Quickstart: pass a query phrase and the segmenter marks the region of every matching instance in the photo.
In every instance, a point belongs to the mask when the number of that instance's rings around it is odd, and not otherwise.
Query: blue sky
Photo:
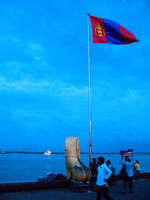
[[[148,0],[98,0],[92,1],[50,0],[1,0],[0,3],[0,76],[0,134],[1,138],[0,145],[0,150],[35,151],[44,151],[48,149],[55,151],[64,151],[65,147],[65,141],[68,136],[76,136],[80,139],[81,145],[81,151],[88,151],[89,145],[89,125],[88,102],[88,79],[87,40],[88,42],[87,26],[88,18],[86,14],[88,12],[95,16],[107,18],[116,21],[134,33],[141,42],[127,45],[92,44],[92,34],[90,25],[91,74],[92,100],[92,147],[94,152],[118,152],[122,149],[132,148],[136,151],[150,151],[149,147],[150,141],[150,128],[149,124],[150,116],[150,61],[149,57],[150,35],[149,36],[150,28],[149,24],[150,14],[150,4]]]

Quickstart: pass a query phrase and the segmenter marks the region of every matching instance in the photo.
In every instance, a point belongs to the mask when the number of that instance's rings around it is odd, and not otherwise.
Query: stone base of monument
[[[69,189],[70,191],[79,193],[88,192],[95,192],[96,191],[95,182],[86,183],[86,184],[78,182],[70,182]]]

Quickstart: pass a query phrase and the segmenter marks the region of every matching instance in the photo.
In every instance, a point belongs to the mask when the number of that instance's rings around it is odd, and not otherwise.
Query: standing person
[[[97,170],[98,172],[96,185],[97,191],[97,200],[101,200],[102,198],[102,194],[106,200],[113,200],[110,196],[109,198],[108,191],[107,179],[111,176],[112,173],[110,169],[105,165],[107,164],[104,164],[104,157],[99,157],[98,160],[98,170]]]
[[[125,156],[121,155],[121,165],[122,165],[119,176],[121,180],[122,178],[123,182],[123,188],[122,192],[125,192],[126,188],[127,176],[126,167],[124,157]]]
[[[112,165],[111,161],[109,160],[107,160],[106,164],[108,168],[112,171],[112,175],[115,175],[115,169]]]
[[[134,167],[136,173],[140,173],[140,164],[138,160],[136,160]]]
[[[91,171],[93,176],[97,176],[97,165],[96,158],[93,158],[93,161]]]
[[[92,163],[91,161],[89,166],[92,174],[92,179],[91,180],[92,182],[96,182],[97,176],[97,170],[98,164],[97,166],[96,158],[91,159],[94,161]]]
[[[127,184],[129,188],[129,193],[133,193],[133,183],[134,169],[134,164],[132,160],[131,162],[131,159],[127,156],[126,155],[124,164],[125,166],[126,174],[126,178],[124,180],[124,190],[125,192],[127,188]]]
[[[107,181],[108,185],[112,185],[113,179],[114,181],[115,169],[112,165],[110,160],[107,160],[106,164],[109,169],[110,169],[112,173],[110,177]]]

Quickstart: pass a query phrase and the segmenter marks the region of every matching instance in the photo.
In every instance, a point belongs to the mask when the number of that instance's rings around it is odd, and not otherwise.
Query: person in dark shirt
[[[93,176],[97,176],[97,170],[98,164],[97,166],[96,158],[91,159],[94,161],[91,163],[91,172]]]
[[[112,185],[114,178],[115,173],[115,169],[112,165],[110,160],[107,160],[106,164],[109,169],[110,169],[112,173],[110,177],[107,181],[108,185]]]

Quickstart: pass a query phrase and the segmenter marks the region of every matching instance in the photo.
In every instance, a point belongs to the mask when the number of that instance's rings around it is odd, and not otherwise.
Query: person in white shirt
[[[97,192],[97,200],[101,200],[102,199],[102,195],[103,195],[105,199],[110,200],[114,200],[110,197],[109,197],[108,193],[108,189],[107,180],[111,175],[112,173],[110,169],[105,165],[107,164],[104,164],[104,157],[99,157],[98,160],[98,168],[97,172],[98,172],[96,184]]]
[[[132,192],[133,184],[134,170],[134,163],[133,159],[131,162],[131,160],[127,155],[125,158],[125,162],[124,160],[123,163],[125,166],[126,173],[126,177],[124,179],[124,192],[126,192],[127,188],[127,184],[129,188],[129,192],[132,193],[133,191]]]

